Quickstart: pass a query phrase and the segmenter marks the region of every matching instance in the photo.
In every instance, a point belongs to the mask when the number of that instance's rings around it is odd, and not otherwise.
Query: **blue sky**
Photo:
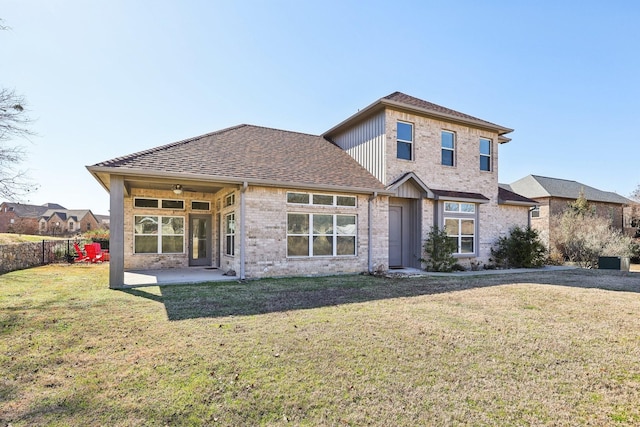
[[[0,16],[12,30],[0,32],[0,86],[14,89],[27,98],[37,137],[23,143],[30,152],[25,166],[41,188],[24,201],[35,204],[57,202],[68,208],[90,208],[96,213],[108,214],[109,196],[85,169],[86,165],[242,123],[319,134],[378,99],[397,90],[511,128],[513,141],[499,148],[499,181],[509,183],[530,174],[570,179],[627,196],[640,184],[637,164],[640,115],[640,3],[633,1],[373,1],[325,0],[321,1],[87,0],[0,0]]]

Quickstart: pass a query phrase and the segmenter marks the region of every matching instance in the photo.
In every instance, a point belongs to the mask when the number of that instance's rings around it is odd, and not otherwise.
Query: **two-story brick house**
[[[81,233],[101,228],[101,224],[93,213],[89,210],[48,209],[39,217],[38,225],[40,234],[59,235],[68,235]]]
[[[298,275],[348,273],[400,267],[420,267],[421,246],[432,226],[444,227],[457,244],[456,255],[462,264],[489,262],[491,245],[514,225],[527,226],[529,209],[535,202],[498,186],[498,145],[510,141],[505,136],[510,129],[397,92],[380,99],[320,136],[247,125],[238,126],[88,166],[89,170],[111,195],[110,287],[122,287],[125,269],[212,266],[236,271],[241,278]]]
[[[39,228],[39,220],[42,215],[50,209],[66,209],[60,205],[52,203],[48,203],[43,205],[37,205],[9,202],[2,202],[0,205],[0,233],[38,234]]]

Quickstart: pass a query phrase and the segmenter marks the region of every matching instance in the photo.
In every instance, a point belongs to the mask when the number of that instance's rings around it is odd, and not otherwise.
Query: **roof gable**
[[[387,108],[406,110],[412,113],[437,118],[441,120],[457,122],[467,125],[494,131],[500,135],[499,142],[503,143],[511,140],[503,135],[512,132],[513,130],[479,118],[408,95],[398,91],[381,98],[334,127],[323,134],[323,136],[330,137],[368,117],[378,111]]]
[[[319,136],[249,125],[240,125],[99,163],[88,168],[91,172],[102,171],[125,174],[129,171],[154,175],[188,176],[212,179],[241,181],[274,185],[319,186],[365,189],[384,191],[384,186],[372,175],[345,152],[327,140]]]

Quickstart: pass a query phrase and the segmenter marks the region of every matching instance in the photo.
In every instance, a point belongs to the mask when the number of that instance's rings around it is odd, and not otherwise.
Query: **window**
[[[480,138],[480,171],[491,171],[491,161],[492,145],[492,141],[484,138]]]
[[[471,203],[448,202],[444,202],[444,208],[445,212],[454,212],[471,213],[475,213],[475,204]]]
[[[177,200],[167,199],[165,200],[145,198],[134,198],[134,207],[137,208],[156,208],[156,209],[160,207],[164,209],[175,209],[184,210],[184,200]]]
[[[455,158],[455,133],[447,131],[442,131],[441,135],[442,157],[442,165],[450,166],[454,166]]]
[[[178,209],[183,210],[184,208],[184,201],[182,200],[162,200],[162,201],[161,205],[163,209]]]
[[[445,228],[448,238],[456,243],[457,251],[458,254],[471,254],[475,252],[475,247],[474,243],[475,237],[475,219],[451,218],[445,218]]]
[[[74,231],[74,227],[75,225],[73,221],[70,221],[69,224],[68,229],[69,227],[69,231]]]
[[[536,218],[540,217],[540,208],[539,206],[535,206],[535,207],[531,209],[531,216],[532,218]]]
[[[399,159],[412,160],[413,142],[413,125],[409,123],[403,122],[397,122],[397,158]]]
[[[355,215],[310,214],[302,213],[289,213],[287,227],[287,256],[292,257],[327,256],[356,255],[356,244],[357,224]]]
[[[197,201],[192,201],[191,204],[191,208],[192,210],[209,211],[210,209],[210,204],[209,202]]]
[[[229,193],[225,198],[224,206],[226,207],[231,206],[235,204],[235,193]]]
[[[335,195],[317,194],[299,193],[289,192],[287,195],[287,203],[308,205],[325,206],[356,207],[356,196],[343,196]]]
[[[234,247],[235,249],[235,213],[230,213],[225,216],[225,253],[230,256],[234,256],[235,252]]]
[[[454,254],[467,256],[475,254],[476,250],[476,230],[477,208],[475,203],[446,201],[444,203],[444,228],[447,234],[448,238],[454,242],[457,249]]]
[[[184,253],[184,218],[171,216],[154,216],[136,215],[134,218],[134,253]]]
[[[134,207],[139,208],[158,208],[159,204],[159,200],[157,199],[135,198],[134,201]]]

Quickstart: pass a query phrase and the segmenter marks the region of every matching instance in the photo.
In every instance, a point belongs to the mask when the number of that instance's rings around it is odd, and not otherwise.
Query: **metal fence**
[[[40,242],[34,242],[0,245],[0,274],[9,272],[53,263],[73,262],[77,254],[74,248],[75,239],[68,239],[64,240],[43,240]],[[102,249],[108,249],[108,241],[104,242],[100,241]],[[85,241],[77,241],[81,248],[84,245]]]

